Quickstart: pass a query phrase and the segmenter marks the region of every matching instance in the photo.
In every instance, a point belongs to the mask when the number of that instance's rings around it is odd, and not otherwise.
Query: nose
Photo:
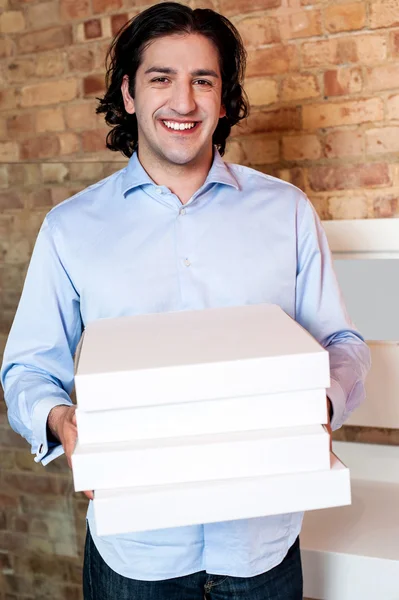
[[[172,89],[172,93],[170,101],[170,108],[178,114],[183,115],[187,115],[195,111],[196,108],[196,104],[194,96],[194,90],[191,82],[175,82]]]

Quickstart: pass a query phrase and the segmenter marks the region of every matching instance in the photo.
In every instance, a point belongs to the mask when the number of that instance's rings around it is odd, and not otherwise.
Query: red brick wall
[[[247,88],[253,111],[247,123],[235,131],[226,157],[291,181],[306,191],[323,219],[386,217],[399,216],[399,0],[330,1],[322,0],[206,0],[189,4],[214,7],[232,19],[244,37],[248,50]],[[133,0],[0,0],[0,352],[9,330],[38,228],[46,212],[54,205],[125,164],[123,157],[105,150],[106,126],[95,114],[95,97],[103,93],[104,55],[112,36],[129,17],[151,2]],[[9,430],[3,403],[0,407],[0,600],[32,599],[73,600],[80,598],[80,568],[86,501],[73,493],[69,471],[61,458],[45,469],[33,461],[24,441]],[[359,431],[354,428],[342,434],[359,439],[399,443],[398,432]]]

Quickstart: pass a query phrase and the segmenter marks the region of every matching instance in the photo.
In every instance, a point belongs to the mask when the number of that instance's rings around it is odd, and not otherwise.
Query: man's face
[[[197,165],[212,159],[212,137],[220,118],[226,114],[221,104],[222,84],[217,49],[205,36],[193,34],[163,36],[152,43],[144,50],[141,64],[136,73],[134,100],[128,92],[128,81],[125,77],[122,87],[122,92],[126,111],[131,114],[136,113],[138,125],[138,135],[139,155],[142,162],[155,160],[168,165]]]

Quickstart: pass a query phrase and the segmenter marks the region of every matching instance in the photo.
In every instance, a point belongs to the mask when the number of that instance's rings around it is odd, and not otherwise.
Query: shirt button
[[[161,194],[163,193],[162,189],[158,187],[157,189],[156,187],[156,193]]]
[[[182,216],[184,216],[186,213],[186,209],[183,208],[181,209],[179,214]]]
[[[187,267],[189,267],[191,265],[191,261],[190,263],[189,259],[186,258],[184,261],[184,265]]]

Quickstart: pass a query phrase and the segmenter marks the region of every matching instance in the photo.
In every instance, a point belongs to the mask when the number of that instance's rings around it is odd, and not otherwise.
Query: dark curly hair
[[[105,113],[105,122],[114,128],[107,134],[107,146],[110,150],[122,152],[126,157],[130,157],[138,147],[138,132],[136,115],[127,114],[124,106],[121,88],[124,75],[129,77],[129,93],[134,99],[135,75],[140,64],[143,52],[151,41],[167,35],[191,33],[201,34],[210,40],[218,49],[222,82],[222,103],[226,111],[226,117],[220,118],[213,136],[213,142],[223,156],[227,139],[233,126],[248,116],[249,106],[242,84],[245,72],[246,54],[240,35],[232,23],[223,16],[210,9],[193,9],[175,2],[164,2],[153,6],[145,10],[126,23],[118,33],[112,43],[107,54],[106,94],[99,101],[96,113]]]

